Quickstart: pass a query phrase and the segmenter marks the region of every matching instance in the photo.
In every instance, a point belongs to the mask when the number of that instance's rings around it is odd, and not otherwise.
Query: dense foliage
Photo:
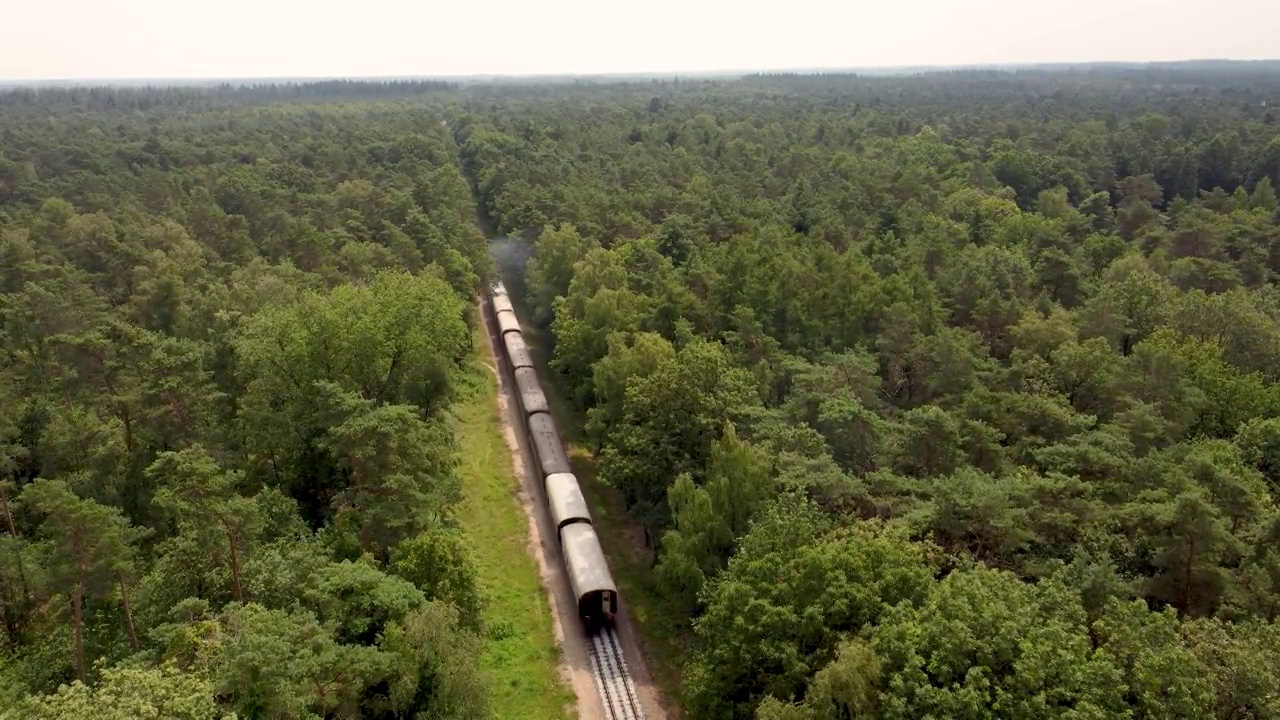
[[[528,243],[528,318],[551,335],[555,377],[580,411],[601,471],[654,544],[654,577],[690,635],[680,701],[692,719],[1280,717],[1280,358],[1279,75],[1274,64],[1214,64],[884,77],[755,75],[741,80],[498,86],[334,83],[258,88],[14,91],[0,96],[0,718],[484,717],[486,683],[476,664],[482,596],[452,511],[459,495],[451,408],[469,347],[470,295],[494,276],[474,215]]]
[[[525,277],[532,314],[554,340],[552,367],[587,420],[603,479],[617,488],[656,546],[655,575],[692,630],[682,700],[691,718],[1277,717],[1280,592],[1280,240],[1276,188],[1280,181],[1280,81],[1273,65],[1212,65],[878,78],[759,76],[738,81],[547,89],[538,95],[474,90],[455,129],[465,164],[497,229],[532,240]]]
[[[25,719],[416,717],[471,719],[486,715],[486,688],[478,667],[480,589],[452,517],[458,489],[450,406],[470,350],[470,295],[492,275],[469,191],[435,86],[338,84],[272,89],[19,91],[0,97],[0,574],[0,718]]]

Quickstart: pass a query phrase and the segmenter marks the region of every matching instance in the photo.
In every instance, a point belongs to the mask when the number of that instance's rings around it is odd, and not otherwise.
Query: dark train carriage
[[[606,621],[616,615],[618,606],[617,590],[594,528],[590,524],[578,522],[565,525],[560,531],[561,545],[572,588],[577,601],[580,615],[590,622]]]
[[[504,294],[495,294],[491,300],[492,305],[495,312],[510,312],[514,313],[514,308],[508,296]]]
[[[510,332],[520,332],[521,328],[513,311],[502,311],[496,313],[498,323],[501,335]]]
[[[558,529],[572,522],[591,522],[588,507],[576,477],[570,473],[559,473],[546,476],[545,487],[548,503],[553,521]]]
[[[525,415],[531,415],[537,413],[549,413],[548,401],[540,386],[535,371],[531,368],[516,368],[514,372],[515,383],[519,396],[519,401]]]
[[[515,369],[524,368],[533,368],[531,355],[521,333],[510,332],[503,334],[502,338],[510,366]]]
[[[551,416],[545,412],[528,416],[528,431],[543,478],[552,474],[572,472],[568,459],[557,428]]]

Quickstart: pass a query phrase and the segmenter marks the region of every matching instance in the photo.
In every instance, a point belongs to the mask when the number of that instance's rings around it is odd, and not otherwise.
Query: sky
[[[425,76],[626,73],[690,73],[723,70],[761,70],[1098,61],[1153,61],[1214,58],[1247,59],[1280,58],[1280,0],[1239,0],[1222,4],[1173,0],[713,0],[99,0],[8,0],[2,16],[8,29],[0,46],[0,80],[81,79]]]

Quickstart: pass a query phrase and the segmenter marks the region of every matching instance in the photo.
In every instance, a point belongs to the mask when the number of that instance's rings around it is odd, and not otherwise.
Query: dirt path
[[[498,401],[505,439],[512,453],[513,466],[520,481],[519,499],[529,519],[529,550],[535,557],[542,581],[551,602],[556,640],[562,651],[560,672],[577,697],[577,711],[581,720],[604,720],[604,714],[588,659],[589,640],[584,632],[566,573],[554,527],[546,510],[545,493],[513,395],[513,383],[499,358],[503,350],[485,300],[480,310],[489,343],[489,354],[499,382]],[[648,720],[667,720],[640,652],[625,604],[625,597],[623,601],[617,621],[618,636],[622,641],[627,663]]]

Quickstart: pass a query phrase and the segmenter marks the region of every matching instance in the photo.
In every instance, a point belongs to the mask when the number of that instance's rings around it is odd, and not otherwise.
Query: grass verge
[[[484,618],[486,634],[482,665],[491,678],[491,698],[496,720],[558,720],[572,718],[573,696],[558,674],[559,652],[555,644],[550,604],[540,583],[535,560],[528,551],[528,520],[516,494],[518,484],[498,413],[496,380],[488,366],[491,361],[486,349],[487,340],[481,327],[474,335],[473,373],[456,410],[459,422],[460,468],[463,496],[458,512],[471,546],[486,599]]]

